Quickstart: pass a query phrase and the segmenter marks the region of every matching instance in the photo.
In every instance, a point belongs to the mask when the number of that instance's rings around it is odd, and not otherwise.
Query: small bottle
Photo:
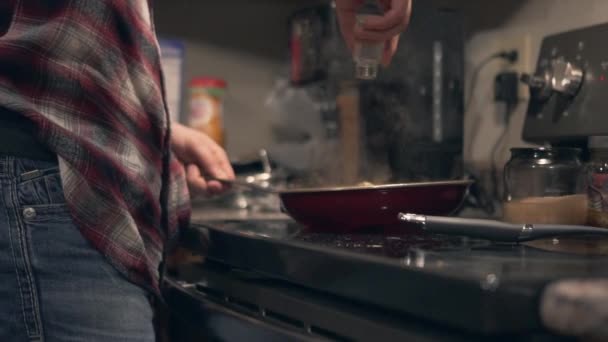
[[[377,77],[379,65],[382,59],[384,50],[384,42],[369,42],[355,41],[354,50],[354,60],[356,64],[356,76],[358,79],[369,80],[375,79]],[[365,21],[366,18],[374,16],[382,16],[384,13],[376,0],[365,0],[357,15],[357,25]]]

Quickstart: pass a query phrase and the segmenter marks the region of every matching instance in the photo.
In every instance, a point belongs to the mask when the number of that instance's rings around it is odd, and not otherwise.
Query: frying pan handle
[[[400,213],[398,218],[402,221],[414,223],[421,225],[424,230],[431,233],[468,236],[496,241],[511,242],[520,242],[549,237],[567,235],[578,235],[587,234],[608,236],[608,229],[594,227],[570,225],[530,224],[515,224],[492,220],[447,217],[427,216],[412,214],[406,214]]]
[[[401,221],[415,223],[421,226],[425,232],[438,234],[459,235],[498,241],[514,242],[521,241],[527,238],[527,233],[531,225],[517,225],[498,221],[447,217],[428,216],[400,213],[399,218]]]

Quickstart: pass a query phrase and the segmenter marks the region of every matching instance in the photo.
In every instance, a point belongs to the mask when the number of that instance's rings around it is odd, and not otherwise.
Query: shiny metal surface
[[[576,66],[571,62],[566,61],[562,59],[557,59],[552,62],[551,86],[554,91],[567,96],[572,96],[576,95],[583,81],[584,72],[580,67]]]
[[[232,248],[232,252],[240,251],[237,259],[261,258],[260,262],[269,263],[268,257],[272,255],[275,263],[279,254],[281,265],[295,271],[313,271],[312,265],[323,265],[322,269],[326,270],[331,267],[330,258],[336,253],[340,254],[344,253],[353,258],[353,262],[369,262],[403,270],[420,270],[444,276],[482,280],[490,273],[502,277],[526,277],[530,279],[546,279],[573,276],[608,274],[608,257],[602,256],[590,257],[586,255],[578,257],[570,254],[548,252],[530,245],[497,243],[463,237],[427,234],[420,231],[411,231],[405,234],[382,235],[374,234],[337,234],[311,233],[292,221],[273,221],[269,223],[260,222],[243,222],[213,223],[205,224],[220,242],[224,242],[226,238],[244,241],[249,241],[249,248],[242,250]],[[248,250],[256,245],[256,241],[269,246],[263,255],[248,254]],[[221,259],[231,253],[218,244],[211,258],[217,257]],[[290,258],[288,250],[300,250],[304,254],[296,258]],[[294,264],[299,264],[303,267],[299,269]]]
[[[533,235],[534,230],[534,226],[531,224],[524,224],[520,233],[519,237],[521,241],[529,240]]]
[[[277,193],[277,191],[269,187],[266,187],[258,184],[253,181],[245,180],[245,181],[237,179],[231,180],[221,178],[213,177],[208,177],[208,180],[214,180],[226,184],[233,186],[242,187],[248,190],[265,193]]]
[[[533,75],[524,74],[521,78],[521,81],[529,86],[532,97],[539,101],[544,101],[550,98],[552,94],[553,90],[551,86],[551,74],[549,69],[544,69]]]
[[[323,192],[329,192],[358,190],[376,190],[404,188],[438,186],[451,185],[470,185],[474,182],[471,180],[451,180],[441,181],[419,182],[389,184],[373,185],[357,185],[351,186],[329,187],[299,188],[293,188],[275,189],[270,187],[262,186],[253,181],[247,180],[230,180],[214,177],[209,178],[209,179],[232,185],[246,188],[253,191],[257,191],[267,193],[300,193]]]
[[[361,185],[338,187],[301,188],[295,189],[285,189],[282,193],[299,193],[322,192],[350,191],[353,190],[357,191],[366,190],[377,190],[392,189],[403,188],[426,187],[434,186],[455,185],[470,185],[474,182],[470,180],[448,180],[444,181],[417,182],[405,183],[390,184],[374,185]]]
[[[399,213],[398,218],[403,221],[405,222],[414,223],[420,225],[424,230],[426,223],[426,216],[409,213],[403,214],[405,213]]]

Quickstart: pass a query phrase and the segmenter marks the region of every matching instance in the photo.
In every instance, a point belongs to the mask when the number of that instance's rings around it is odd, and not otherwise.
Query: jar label
[[[597,211],[604,212],[608,212],[608,174],[592,174],[591,176],[590,183],[588,189],[588,205],[590,209]]]
[[[209,97],[200,97],[191,101],[191,118],[190,116],[191,125],[196,126],[208,124],[211,119],[213,115],[217,115],[218,107],[217,109],[218,103],[213,99]]]
[[[222,117],[223,105],[221,98],[202,93],[199,93],[192,97],[190,104],[190,127],[206,134],[221,146],[224,146],[224,134]]]

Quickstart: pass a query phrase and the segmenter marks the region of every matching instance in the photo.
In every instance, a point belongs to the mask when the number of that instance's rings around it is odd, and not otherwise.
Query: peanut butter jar
[[[189,126],[206,134],[222,147],[225,147],[225,141],[224,122],[223,117],[224,113],[224,101],[227,85],[224,80],[215,78],[199,77],[191,80],[190,85],[190,107]]]

